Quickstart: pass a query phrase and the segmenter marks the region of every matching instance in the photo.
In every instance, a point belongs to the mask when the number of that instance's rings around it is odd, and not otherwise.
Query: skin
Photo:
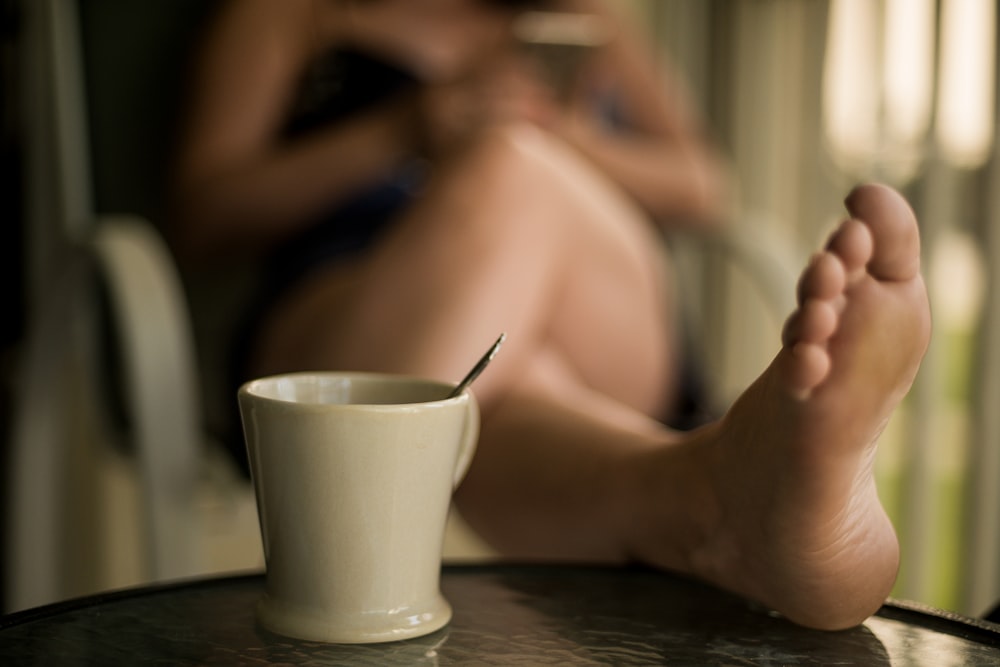
[[[835,630],[859,623],[879,607],[894,582],[899,557],[896,537],[877,497],[872,470],[878,434],[912,382],[929,339],[930,324],[926,293],[919,269],[919,238],[914,217],[900,195],[883,186],[867,185],[854,190],[847,201],[852,215],[802,274],[798,309],[789,316],[784,342],[773,362],[722,419],[690,434],[676,434],[626,412],[602,396],[538,370],[535,383],[513,391],[484,434],[486,454],[477,454],[470,483],[459,489],[460,506],[508,552],[522,558],[580,558],[624,562],[638,560],[699,577],[762,602],[800,624]]]
[[[300,230],[312,217],[351,195],[359,186],[377,178],[403,154],[418,152],[435,161],[448,161],[496,125],[523,122],[540,126],[571,145],[656,218],[685,218],[707,224],[718,221],[726,208],[726,176],[722,161],[707,141],[678,76],[651,65],[650,50],[639,34],[596,1],[560,2],[568,8],[600,13],[612,27],[613,41],[589,59],[584,79],[616,79],[634,133],[623,137],[600,131],[580,98],[567,107],[557,107],[551,93],[510,56],[509,25],[514,15],[465,0],[380,0],[354,3],[325,0],[289,0],[278,7],[267,0],[231,0],[223,4],[196,59],[172,185],[176,210],[172,239],[182,259],[196,265],[225,253],[255,253]],[[427,85],[411,99],[399,100],[301,142],[287,143],[279,137],[287,100],[303,67],[320,53],[337,44],[366,49],[422,72]]]
[[[422,196],[369,251],[316,272],[293,289],[258,331],[252,373],[357,368],[458,380],[501,330],[509,334],[501,355],[474,385],[484,418],[477,456],[455,499],[467,521],[504,554],[521,558],[646,563],[691,574],[759,601],[805,625],[836,629],[858,623],[876,610],[893,584],[899,556],[895,536],[875,493],[871,465],[879,432],[913,380],[929,336],[929,313],[919,269],[919,238],[911,210],[897,193],[876,184],[857,188],[846,201],[850,217],[803,272],[797,299],[773,363],[720,420],[690,434],[671,431],[656,420],[673,398],[678,355],[665,257],[648,220],[688,219],[711,225],[724,209],[724,175],[678,90],[652,66],[635,34],[615,20],[612,43],[589,63],[583,78],[618,80],[634,131],[609,135],[575,103],[561,107],[507,42],[509,14],[460,0],[382,0],[364,3],[234,0],[224,10],[210,35],[192,91],[192,108],[178,160],[176,249],[189,259],[258,253],[377,176],[401,155],[417,152],[433,162],[434,174]],[[426,82],[417,93],[298,142],[282,142],[279,130],[296,74],[320,50],[337,43],[358,45],[414,65]],[[600,4],[572,3],[605,14]]]

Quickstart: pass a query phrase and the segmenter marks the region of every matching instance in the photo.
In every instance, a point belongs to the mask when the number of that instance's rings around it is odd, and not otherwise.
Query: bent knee
[[[475,137],[461,157],[460,172],[476,182],[478,191],[484,195],[494,190],[503,194],[518,193],[522,196],[534,190],[550,192],[559,179],[558,162],[568,158],[566,149],[556,139],[540,128],[529,123],[507,123],[486,129]]]
[[[451,216],[446,218],[437,217],[433,223],[443,225],[453,232],[457,230],[496,242],[498,233],[511,242],[530,238],[537,246],[547,239],[563,243],[570,228],[580,235],[591,229],[593,238],[607,240],[609,227],[622,227],[622,220],[641,222],[641,214],[626,198],[623,190],[612,185],[608,179],[557,137],[534,125],[526,123],[507,123],[484,130],[438,172],[438,203],[450,206]]]

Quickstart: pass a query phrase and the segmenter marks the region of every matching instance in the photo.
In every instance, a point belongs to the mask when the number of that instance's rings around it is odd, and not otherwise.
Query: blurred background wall
[[[996,269],[1000,251],[997,201],[996,6],[994,0],[611,0],[648,30],[661,52],[685,73],[713,133],[730,157],[739,183],[737,226],[770,245],[774,255],[797,267],[843,213],[841,199],[853,183],[871,178],[889,182],[907,194],[921,220],[935,328],[931,348],[915,388],[886,431],[877,465],[882,496],[901,535],[904,566],[893,595],[975,615],[1000,598],[1000,298]],[[93,149],[83,187],[96,210],[137,213],[156,222],[160,213],[156,186],[169,142],[161,127],[175,108],[180,72],[176,55],[189,45],[205,4],[191,0],[135,3],[124,0],[85,0],[77,2],[85,86],[93,93],[83,132]],[[30,159],[43,109],[36,108],[36,91],[50,83],[37,77],[37,7],[61,1],[4,0],[0,52],[3,75],[0,258],[0,296],[4,310],[0,356],[3,452],[9,451],[25,353],[25,340],[48,275],[57,270],[60,211],[44,175],[59,165],[36,166]],[[756,376],[776,350],[781,318],[741,276],[707,255],[692,256],[692,286],[700,295],[699,318],[707,323],[709,366],[723,397],[730,398]],[[107,530],[82,533],[100,543],[88,546],[73,592],[134,583],[148,576],[125,551],[135,551],[134,481],[127,454],[109,457],[118,473],[96,473],[90,489],[116,486],[87,517],[99,513]],[[218,547],[206,570],[255,564],[255,523],[245,490],[203,493],[199,539]]]

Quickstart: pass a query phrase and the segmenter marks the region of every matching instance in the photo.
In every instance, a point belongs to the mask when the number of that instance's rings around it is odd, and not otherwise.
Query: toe
[[[833,299],[844,291],[846,284],[846,276],[845,267],[839,258],[830,252],[822,252],[815,255],[800,277],[797,290],[797,298],[800,305],[804,304],[810,299]]]
[[[832,302],[828,300],[809,299],[788,318],[782,332],[782,342],[784,346],[790,347],[800,342],[821,344],[833,336],[836,330],[838,317]]]
[[[801,399],[806,399],[811,391],[821,383],[829,373],[831,366],[830,358],[826,350],[821,346],[809,343],[799,343],[784,351],[779,369],[786,387],[795,396]]]
[[[848,281],[864,272],[866,266],[873,256],[873,241],[871,232],[866,224],[856,219],[852,219],[844,222],[830,238],[825,249],[839,257],[847,273]]]
[[[868,264],[868,271],[878,280],[905,280],[915,277],[919,271],[920,251],[919,231],[913,211],[903,197],[893,189],[879,184],[865,184],[855,188],[844,201],[850,214],[867,224],[871,233],[874,246],[871,259]]]

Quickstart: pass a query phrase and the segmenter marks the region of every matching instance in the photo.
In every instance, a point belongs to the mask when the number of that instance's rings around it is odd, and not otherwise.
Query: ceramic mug
[[[257,620],[271,632],[303,639],[345,643],[383,642],[421,636],[443,627],[451,619],[452,609],[441,594],[439,584],[443,538],[451,496],[470,464],[479,432],[479,408],[469,391],[449,398],[454,385],[413,377],[367,373],[307,372],[261,378],[244,384],[237,392],[259,515],[266,567],[266,589],[257,606]]]

